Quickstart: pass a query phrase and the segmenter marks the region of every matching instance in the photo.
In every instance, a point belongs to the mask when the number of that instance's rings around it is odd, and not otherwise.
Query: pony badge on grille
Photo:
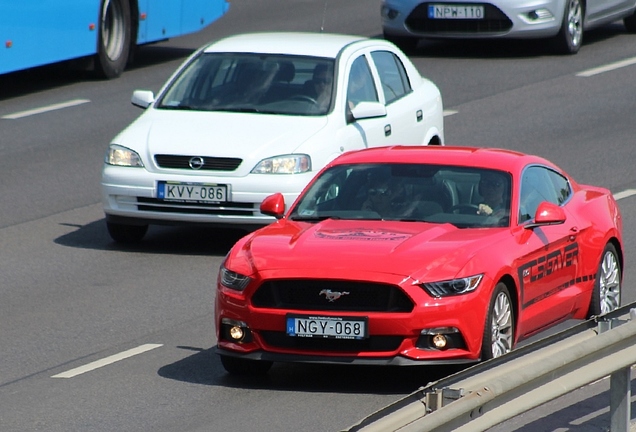
[[[323,295],[324,294],[326,298],[329,302],[333,302],[338,299],[344,295],[348,295],[350,293],[348,292],[334,292],[329,289],[324,289],[320,291],[319,295]]]

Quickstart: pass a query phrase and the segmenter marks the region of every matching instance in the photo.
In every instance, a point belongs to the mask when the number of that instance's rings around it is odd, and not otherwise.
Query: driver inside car
[[[320,63],[315,66],[313,73],[312,78],[304,83],[304,94],[305,94],[314,100],[321,110],[326,110],[329,106],[331,99],[333,76],[331,69],[327,64]]]
[[[509,215],[509,205],[505,194],[507,181],[504,175],[493,172],[487,172],[481,175],[478,187],[478,192],[484,200],[478,205],[477,214],[490,217],[495,222],[499,224],[501,220]]]

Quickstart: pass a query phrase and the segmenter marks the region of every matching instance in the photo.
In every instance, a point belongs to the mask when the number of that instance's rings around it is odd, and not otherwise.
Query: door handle
[[[574,226],[573,225],[570,229],[570,234],[569,239],[570,241],[574,241],[579,231],[578,227]]]
[[[392,132],[390,123],[384,126],[384,133],[386,137],[390,136]]]

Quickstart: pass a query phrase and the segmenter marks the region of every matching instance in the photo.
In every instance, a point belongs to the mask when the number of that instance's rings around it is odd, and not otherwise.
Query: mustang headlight
[[[468,277],[445,281],[426,283],[421,285],[429,294],[435,297],[442,297],[463,294],[473,291],[477,288],[482,279],[483,274]]]
[[[261,160],[251,172],[257,174],[294,174],[306,172],[311,170],[311,159],[309,155],[301,154],[294,154],[290,155],[282,155]]]
[[[108,149],[105,156],[105,163],[110,165],[134,167],[143,167],[144,165],[139,156],[136,152],[125,147],[114,144],[111,144]]]
[[[239,291],[243,291],[251,281],[250,277],[229,270],[223,266],[221,266],[220,271],[220,283],[225,287]]]

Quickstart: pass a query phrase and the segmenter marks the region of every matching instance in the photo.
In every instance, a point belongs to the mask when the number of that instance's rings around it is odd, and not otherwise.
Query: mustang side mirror
[[[280,193],[276,193],[265,198],[260,205],[260,212],[266,215],[273,216],[277,219],[281,219],[283,217],[285,209],[285,203],[284,196]]]
[[[566,219],[566,214],[562,207],[552,203],[544,201],[545,202],[540,203],[536,211],[534,219],[523,227],[529,229],[540,226],[549,225],[555,225],[564,223]]]

